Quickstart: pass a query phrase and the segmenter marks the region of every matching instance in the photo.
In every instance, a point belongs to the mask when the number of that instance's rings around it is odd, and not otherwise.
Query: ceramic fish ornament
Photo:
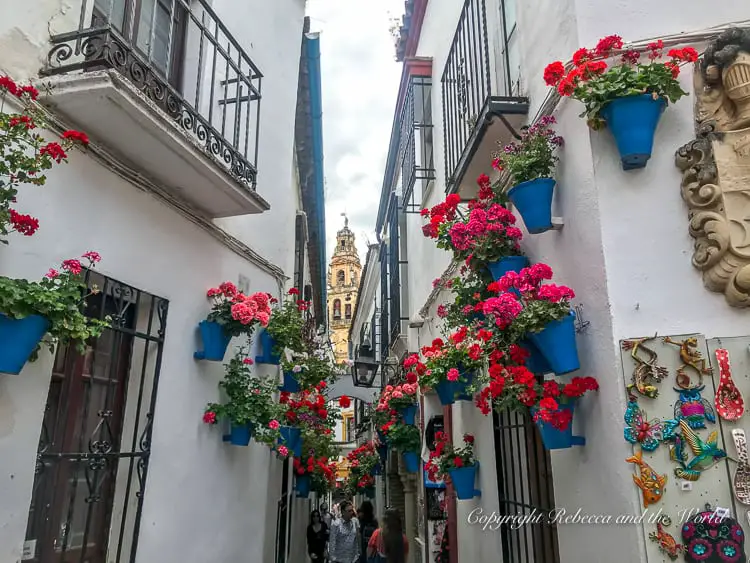
[[[686,420],[680,420],[681,435],[676,435],[674,445],[670,447],[670,458],[681,465],[673,471],[677,477],[688,481],[697,481],[701,473],[723,459],[727,457],[726,452],[718,447],[718,433],[713,430],[705,442],[691,429]],[[688,448],[693,452],[693,458],[688,462]]]
[[[666,555],[672,560],[676,560],[679,554],[684,550],[684,545],[678,544],[674,537],[663,529],[661,522],[657,522],[657,531],[649,533],[649,538],[653,541],[658,542],[660,551]]]
[[[679,394],[679,398],[674,407],[674,415],[677,420],[685,419],[691,429],[699,429],[706,428],[705,419],[714,424],[716,420],[715,412],[709,401],[701,397],[701,392],[704,388],[704,386],[687,389],[675,389]]]
[[[664,487],[667,481],[667,476],[657,474],[647,463],[642,460],[642,451],[638,451],[635,455],[630,457],[624,461],[636,464],[640,470],[640,474],[632,476],[634,483],[643,491],[643,504],[644,508],[659,501],[662,497],[664,492]]]
[[[658,419],[647,421],[645,412],[639,408],[636,400],[631,399],[628,404],[624,417],[626,426],[624,430],[624,436],[625,440],[633,444],[639,443],[644,451],[652,451],[656,449],[661,441],[670,440],[674,437],[674,432],[679,423],[677,420],[670,419],[662,422]]]
[[[718,349],[714,352],[719,366],[720,380],[715,397],[715,403],[716,409],[720,417],[729,421],[736,421],[744,414],[744,401],[739,391],[732,378],[728,351],[725,349]]]

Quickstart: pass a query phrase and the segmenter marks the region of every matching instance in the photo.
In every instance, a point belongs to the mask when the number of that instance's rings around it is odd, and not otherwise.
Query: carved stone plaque
[[[681,193],[689,209],[689,233],[695,240],[692,264],[702,272],[705,287],[712,291],[722,292],[732,307],[750,307],[750,29],[735,28],[724,32],[709,45],[694,71],[696,138],[676,152],[676,165],[682,172]]]

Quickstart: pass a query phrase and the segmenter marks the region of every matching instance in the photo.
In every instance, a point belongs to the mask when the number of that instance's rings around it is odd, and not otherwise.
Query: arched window
[[[340,299],[336,299],[333,304],[333,318],[336,319],[341,319],[341,303]]]
[[[339,270],[337,273],[337,285],[344,285],[345,281],[345,274],[344,270]]]
[[[347,303],[345,306],[345,318],[348,320],[350,320],[352,316],[352,308],[351,304]]]

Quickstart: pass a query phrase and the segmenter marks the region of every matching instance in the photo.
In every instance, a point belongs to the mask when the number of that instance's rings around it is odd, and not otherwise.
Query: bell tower
[[[327,303],[329,326],[332,333],[331,339],[334,350],[335,362],[340,363],[348,358],[348,337],[353,315],[353,311],[357,298],[361,272],[361,265],[355,243],[355,236],[348,226],[348,219],[345,215],[344,227],[337,233],[335,250],[328,268],[328,292]]]

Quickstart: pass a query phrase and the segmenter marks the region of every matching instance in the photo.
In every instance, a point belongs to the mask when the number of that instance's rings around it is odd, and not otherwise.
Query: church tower
[[[332,333],[331,338],[334,350],[335,362],[341,363],[348,358],[348,339],[354,308],[357,299],[361,270],[361,265],[355,243],[355,236],[348,226],[348,218],[345,218],[345,225],[337,234],[336,247],[328,269],[328,291],[327,302],[329,326]]]

